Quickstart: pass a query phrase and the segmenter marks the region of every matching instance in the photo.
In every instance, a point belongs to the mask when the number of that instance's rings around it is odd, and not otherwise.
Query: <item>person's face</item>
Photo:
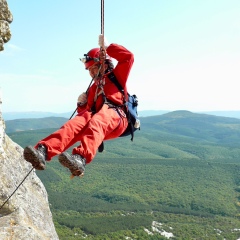
[[[97,63],[93,65],[88,68],[89,73],[92,78],[96,77],[98,73],[99,69],[99,64]]]

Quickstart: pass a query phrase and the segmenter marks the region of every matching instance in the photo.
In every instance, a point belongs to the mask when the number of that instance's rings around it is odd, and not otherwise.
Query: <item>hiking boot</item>
[[[73,154],[71,155],[66,152],[64,152],[60,154],[58,158],[60,163],[65,167],[69,169],[71,172],[73,177],[76,176],[83,176],[84,174],[86,162],[85,157],[84,159],[81,155],[75,154]]]
[[[23,154],[25,160],[31,163],[33,167],[34,168],[38,170],[43,170],[45,169],[47,154],[47,149],[44,145],[40,144],[39,144],[37,149],[33,148],[35,147],[29,146],[25,147]]]

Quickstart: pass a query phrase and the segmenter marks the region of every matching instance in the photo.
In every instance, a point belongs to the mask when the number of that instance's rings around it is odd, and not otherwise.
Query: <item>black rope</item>
[[[0,208],[1,210],[3,207],[9,200],[14,194],[22,184],[32,171],[34,168],[32,168],[25,177],[22,181],[17,187],[14,191],[7,199],[2,205]]]

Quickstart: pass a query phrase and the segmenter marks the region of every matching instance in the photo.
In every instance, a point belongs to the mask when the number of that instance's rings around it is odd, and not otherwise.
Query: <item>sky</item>
[[[206,111],[213,111],[240,110],[240,0],[141,0],[104,0],[104,35],[109,43],[117,43],[124,46],[134,54],[135,60],[128,81],[128,92],[138,95],[139,103],[138,110],[165,110],[169,111],[186,110],[195,112]],[[59,0],[43,0],[39,1],[19,0],[7,0],[9,8],[13,15],[13,21],[10,25],[12,36],[10,41],[4,45],[4,51],[0,52],[0,85],[2,96],[2,112],[14,112],[37,111],[62,113],[75,110],[78,96],[88,88],[91,78],[79,59],[92,48],[98,47],[98,37],[101,32],[101,0],[73,0],[69,1]]]

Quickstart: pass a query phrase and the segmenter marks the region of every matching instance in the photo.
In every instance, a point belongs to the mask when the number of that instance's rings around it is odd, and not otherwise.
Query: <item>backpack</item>
[[[124,132],[118,137],[124,137],[130,135],[131,135],[131,141],[133,141],[134,133],[137,129],[140,130],[140,120],[138,116],[137,108],[138,104],[138,100],[136,95],[130,95],[128,92],[128,101],[126,101],[125,97],[124,90],[118,81],[113,72],[112,72],[108,74],[108,78],[114,83],[122,94],[123,94],[124,98],[125,113],[126,113],[128,121],[128,126]],[[104,148],[104,144],[103,142],[99,145],[98,150],[99,153],[103,152]]]
[[[132,95],[128,93],[128,100],[127,102],[124,96],[124,104],[126,109],[125,113],[126,113],[128,121],[128,126],[124,133],[119,136],[122,137],[127,136],[131,134],[131,141],[133,141],[134,133],[137,129],[140,130],[140,120],[138,116],[137,108],[138,104],[138,99],[136,95]],[[112,71],[109,75],[108,73],[108,78],[115,84],[121,93],[125,96],[124,91],[124,90],[118,81],[116,77]]]

